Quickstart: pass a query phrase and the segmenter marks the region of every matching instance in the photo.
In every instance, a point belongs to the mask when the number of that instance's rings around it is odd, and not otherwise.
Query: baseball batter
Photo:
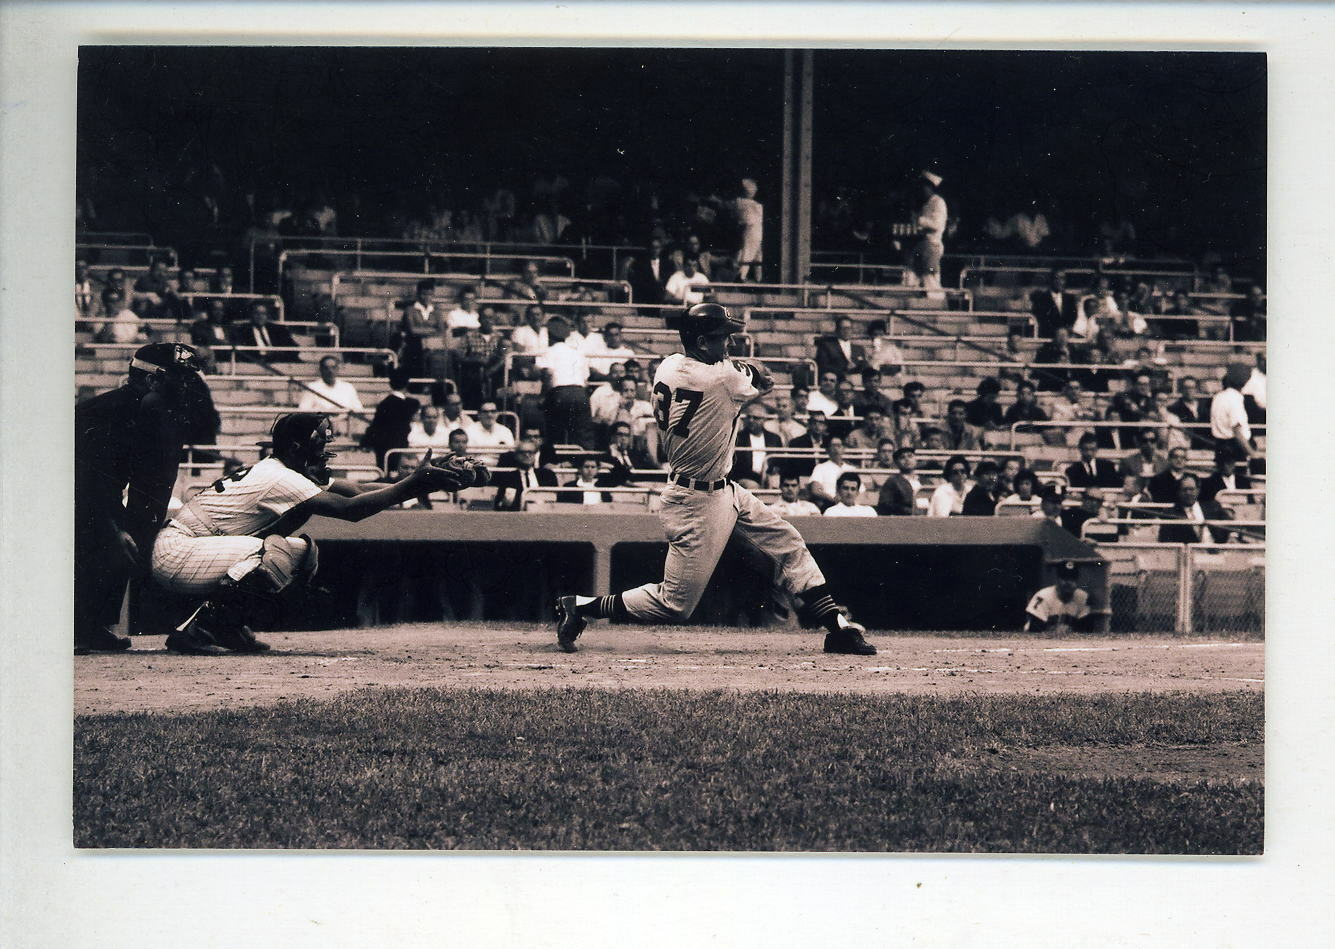
[[[189,654],[210,655],[225,651],[262,652],[270,647],[256,638],[247,624],[251,613],[297,580],[313,577],[317,564],[316,547],[309,536],[288,536],[316,514],[355,522],[408,499],[437,490],[453,490],[486,480],[485,470],[474,467],[441,467],[426,460],[404,480],[393,484],[359,483],[330,478],[328,446],[334,435],[330,419],[324,413],[296,412],[277,418],[272,431],[273,455],[213,483],[185,505],[159,533],[152,551],[153,578],[169,592],[208,596],[191,617],[167,637],[167,649]]]
[[[774,385],[763,366],[727,359],[728,338],[744,326],[722,305],[701,302],[676,320],[685,352],[665,358],[656,373],[653,395],[655,417],[669,461],[669,482],[663,492],[660,516],[669,545],[663,581],[607,596],[562,595],[557,602],[557,641],[562,651],[575,652],[575,641],[593,617],[642,622],[684,622],[694,611],[729,539],[737,535],[773,563],[775,581],[799,599],[804,622],[826,627],[825,652],[870,655],[877,651],[865,640],[862,626],[848,620],[831,596],[824,577],[797,530],[742,487],[728,480],[741,406]]]

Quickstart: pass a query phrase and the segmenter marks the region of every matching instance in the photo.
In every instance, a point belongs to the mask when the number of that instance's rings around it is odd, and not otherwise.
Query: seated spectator
[[[860,344],[853,341],[854,323],[849,316],[840,316],[835,319],[835,332],[833,336],[823,336],[816,341],[815,359],[818,370],[822,377],[828,372],[833,372],[838,378],[843,378],[855,372],[860,372],[869,365],[866,349]]]
[[[582,347],[584,352],[589,358],[591,371],[601,373],[606,373],[615,359],[631,358],[635,356],[635,351],[624,342],[622,325],[615,322],[608,322],[601,332],[592,332],[585,340]]]
[[[1136,350],[1134,357],[1125,360],[1122,364],[1128,375],[1146,374],[1150,377],[1151,389],[1171,389],[1171,376],[1167,368],[1167,359],[1161,355],[1156,356],[1150,346],[1143,346]]]
[[[796,418],[800,419],[804,419],[807,415],[809,411],[809,404],[810,390],[806,387],[799,384],[794,384],[790,391],[790,396],[793,403],[793,413]]]
[[[216,300],[207,305],[200,304],[190,328],[190,342],[199,352],[208,372],[216,372],[217,364],[217,354],[213,351],[219,347],[226,349],[229,345],[229,335],[221,300]],[[219,304],[214,308],[213,303]]]
[[[923,433],[914,419],[914,405],[907,399],[895,400],[892,407],[893,416],[887,426],[892,430],[895,442],[898,447],[919,448],[923,440]]]
[[[1088,367],[1077,371],[1076,375],[1085,391],[1094,394],[1107,393],[1110,389],[1110,380],[1121,377],[1121,372],[1109,363],[1107,350],[1096,342],[1087,351]]]
[[[735,481],[745,481],[757,487],[763,487],[767,482],[767,476],[771,465],[770,456],[775,449],[782,447],[782,443],[778,435],[766,430],[767,413],[763,404],[754,400],[746,406],[742,415],[743,423],[736,434],[733,467],[728,477]]]
[[[75,316],[79,319],[95,319],[100,311],[100,303],[103,284],[90,276],[87,262],[81,258],[75,261]]]
[[[1099,337],[1101,326],[1100,320],[1101,314],[1098,300],[1093,297],[1084,297],[1080,304],[1081,311],[1070,331],[1072,337],[1086,343],[1091,342]]]
[[[1208,424],[1210,419],[1210,399],[1199,396],[1199,383],[1195,376],[1181,376],[1178,382],[1179,398],[1168,406],[1168,410],[1184,424]],[[1205,429],[1189,430],[1190,447],[1199,449],[1212,447],[1212,440]]]
[[[677,303],[687,307],[704,301],[705,293],[701,288],[708,286],[710,282],[709,278],[698,270],[694,261],[688,258],[683,262],[682,269],[671,275],[664,286],[664,300],[668,303]]]
[[[1088,593],[1077,586],[1078,566],[1074,561],[1066,561],[1057,567],[1057,584],[1040,589],[1031,599],[1026,609],[1025,632],[1047,632],[1059,634],[1096,631],[1107,611],[1091,608]]]
[[[572,491],[562,493],[559,498],[560,502],[593,505],[604,503],[604,493],[594,489],[607,486],[599,482],[599,463],[595,457],[585,457],[580,463],[576,478],[565,483],[564,487],[586,489],[579,493]]]
[[[602,440],[606,440],[610,434],[611,427],[618,422],[624,422],[630,425],[634,437],[643,437],[647,424],[654,418],[652,405],[647,401],[638,398],[638,386],[634,379],[623,378],[619,384],[619,399],[605,414],[592,417],[600,432]]]
[[[916,474],[916,455],[913,449],[908,447],[897,447],[893,453],[893,461],[898,470],[881,484],[877,504],[877,513],[883,516],[909,516],[914,515],[927,505],[926,499],[919,503],[917,495],[922,486],[921,480]]]
[[[102,294],[103,316],[105,322],[99,325],[95,331],[96,342],[128,344],[149,342],[152,336],[152,331],[134,311],[125,305],[124,293],[109,286]]]
[[[537,449],[537,466],[543,468],[550,468],[556,466],[558,459],[555,452],[554,446],[546,443],[542,430],[539,426],[529,425],[521,428],[521,441],[531,442]],[[498,468],[516,467],[516,448],[502,453],[498,461]]]
[[[861,472],[863,491],[868,495],[878,494],[885,480],[893,475],[895,446],[893,439],[889,437],[882,437],[875,446],[875,455],[861,464],[864,469],[879,469],[879,472],[875,470],[865,470]]]
[[[1147,372],[1136,372],[1126,376],[1124,390],[1116,394],[1111,401],[1105,415],[1107,421],[1138,422],[1144,421],[1152,401],[1152,378]],[[1101,443],[1110,447],[1125,447],[1137,442],[1137,427],[1131,427],[1122,429],[1115,429],[1101,439]]]
[[[1087,301],[1094,301],[1097,317],[1101,319],[1107,319],[1115,317],[1119,314],[1115,300],[1110,277],[1105,274],[1097,274],[1094,279],[1094,283],[1088,294],[1082,297],[1078,309],[1077,322],[1081,313],[1085,312],[1085,305]],[[1073,327],[1072,332],[1076,336],[1081,335],[1078,330]]]
[[[1028,504],[1038,496],[1039,480],[1036,473],[1028,469],[1023,469],[1012,478],[1012,492],[1003,497],[1000,503],[1015,504]]]
[[[131,298],[133,308],[146,318],[174,318],[176,314],[174,307],[177,297],[177,291],[168,274],[166,261],[158,257],[150,265],[149,270],[135,281]]]
[[[940,428],[934,426],[930,426],[923,429],[922,436],[921,450],[933,452],[947,450],[945,432]]]
[[[823,511],[825,517],[876,517],[876,510],[869,505],[857,503],[861,487],[861,477],[855,472],[846,472],[838,477],[836,484],[836,502]]]
[[[216,294],[230,295],[236,292],[233,267],[227,265],[221,265],[216,270],[209,284],[209,292]]]
[[[774,417],[768,420],[765,425],[766,430],[771,432],[778,436],[782,445],[789,445],[794,439],[806,434],[806,428],[794,418],[794,406],[792,398],[782,394],[777,394],[774,399]]]
[[[1068,483],[1072,488],[1105,487],[1116,487],[1122,483],[1123,477],[1117,465],[1108,460],[1098,458],[1098,438],[1092,433],[1083,434],[1078,443],[1079,461],[1068,466],[1064,472]]]
[[[669,275],[668,265],[664,257],[664,243],[661,237],[653,236],[644,252],[630,257],[622,278],[631,286],[633,300],[637,303],[652,305],[661,303],[663,299],[663,288]]]
[[[1159,450],[1158,434],[1154,429],[1146,428],[1139,431],[1138,450],[1123,458],[1119,466],[1121,476],[1134,475],[1146,482],[1167,469],[1168,463],[1166,455]]]
[[[409,447],[408,437],[421,406],[417,399],[410,396],[406,391],[409,377],[402,368],[392,371],[389,377],[390,392],[377,406],[373,417],[361,437],[361,446],[374,451],[377,467],[386,470],[386,452]]]
[[[947,416],[941,426],[945,447],[953,451],[977,451],[987,447],[983,430],[967,421],[967,407],[963,400],[953,399],[948,403]]]
[[[813,467],[808,484],[808,492],[812,499],[819,505],[834,503],[837,499],[836,489],[839,476],[845,472],[854,470],[854,466],[845,460],[843,440],[835,436],[831,436],[826,443],[826,459]]]
[[[502,451],[515,445],[514,433],[506,426],[497,422],[498,406],[494,401],[486,401],[479,406],[477,420],[465,429],[469,438],[469,443],[478,460],[488,466],[495,466]]]
[[[337,413],[345,411],[363,412],[363,406],[356,388],[352,383],[338,378],[337,373],[340,363],[338,356],[326,355],[319,361],[319,378],[306,383],[296,411],[303,412]],[[331,420],[335,431],[346,434],[349,428],[348,421],[339,421],[336,417]]]
[[[1200,485],[1200,499],[1202,503],[1213,503],[1220,491],[1247,491],[1253,489],[1253,482],[1245,467],[1236,465],[1233,453],[1216,451],[1214,455],[1214,467],[1212,472]]]
[[[1046,339],[1052,338],[1059,327],[1069,329],[1074,324],[1077,314],[1075,298],[1065,293],[1066,277],[1062,271],[1054,269],[1049,276],[1049,283],[1046,289],[1033,291],[1030,295],[1030,311],[1036,322],[1038,337]]]
[[[1084,354],[1071,345],[1069,331],[1064,327],[1057,327],[1052,340],[1040,346],[1034,357],[1034,376],[1040,391],[1061,391],[1067,383],[1076,377],[1076,371],[1069,368],[1036,368],[1059,364],[1079,364],[1085,361]]]
[[[1008,456],[998,460],[999,469],[995,489],[996,497],[1001,498],[1011,493],[1014,478],[1023,469],[1023,461],[1021,457]]]
[[[1119,350],[1124,350],[1129,346],[1137,346],[1142,345],[1149,331],[1149,324],[1141,313],[1133,311],[1131,298],[1124,292],[1119,292],[1115,297],[1119,314],[1113,319],[1107,321],[1102,328],[1118,346]]]
[[[923,417],[925,413],[922,403],[925,393],[925,385],[917,380],[906,383],[902,388],[902,397],[910,403],[913,417]]]
[[[626,376],[624,364],[620,362],[612,362],[607,369],[607,378],[590,392],[590,409],[595,422],[602,420],[605,424],[615,417],[616,409],[621,399],[621,382]]]
[[[586,344],[592,332],[587,314],[578,309],[573,309],[566,313],[565,317],[570,324],[571,328],[566,340],[567,344],[573,346],[583,354],[586,349]]]
[[[856,423],[858,412],[856,402],[856,389],[851,381],[843,379],[836,385],[836,410],[827,416],[830,423],[832,433],[846,439]]]
[[[548,291],[543,287],[539,266],[536,261],[529,260],[523,264],[521,277],[506,284],[505,293],[507,298],[525,300],[540,304],[545,302],[548,296]]]
[[[962,514],[968,516],[991,516],[995,514],[995,508],[998,500],[997,485],[999,468],[995,461],[984,459],[978,463],[973,472],[974,484],[965,497],[961,509]]]
[[[451,425],[443,421],[441,409],[433,405],[421,406],[419,420],[412,423],[407,436],[407,446],[414,448],[448,448],[450,443],[450,435],[455,431],[461,430],[458,425]]]
[[[480,324],[478,308],[478,294],[475,288],[471,286],[465,286],[458,291],[456,306],[449,311],[445,319],[445,328],[455,335],[460,335],[457,331],[478,328]]]
[[[1203,534],[1204,520],[1227,520],[1229,515],[1215,501],[1201,503],[1199,479],[1193,474],[1187,473],[1178,481],[1178,491],[1167,519],[1178,522],[1165,524],[1160,527],[1157,540],[1161,543],[1196,543],[1212,538],[1217,543],[1227,542],[1228,529],[1212,527],[1208,538]]]
[[[849,433],[846,439],[847,447],[859,449],[876,449],[882,439],[887,439],[888,433],[893,431],[893,426],[885,422],[885,414],[879,406],[870,406],[862,410],[863,418],[860,424]]]
[[[1031,517],[1038,520],[1044,520],[1058,527],[1062,526],[1061,521],[1061,516],[1063,508],[1064,495],[1056,485],[1051,484],[1044,487],[1039,495],[1040,501],[1039,509],[1033,512]]]
[[[800,479],[795,475],[784,474],[780,480],[780,499],[769,503],[770,507],[776,511],[781,517],[788,518],[802,516],[820,516],[821,511],[814,503],[799,496],[800,486]]]
[[[631,483],[635,480],[634,470],[658,469],[659,465],[638,445],[629,423],[620,420],[612,426],[608,449],[599,459],[600,463],[608,468],[612,478],[607,480],[613,487]]]
[[[1052,420],[1069,424],[1081,421],[1093,421],[1096,417],[1095,413],[1084,405],[1082,398],[1082,385],[1079,379],[1071,378],[1064,386],[1061,395],[1051,402],[1049,413]],[[1078,439],[1087,434],[1092,434],[1091,430],[1079,428],[1072,426],[1049,430],[1053,436],[1045,440],[1050,444],[1069,444],[1072,439]]]
[[[1244,299],[1233,302],[1229,312],[1232,324],[1232,339],[1236,341],[1264,341],[1267,337],[1266,297],[1264,291],[1260,286],[1253,284],[1248,290]]]
[[[870,408],[878,409],[884,417],[889,417],[892,413],[892,408],[895,400],[881,389],[882,379],[882,374],[880,370],[874,367],[869,367],[861,371],[861,377],[862,388],[855,395],[854,402],[857,413],[864,416]]]
[[[1170,449],[1177,447],[1186,448],[1192,443],[1186,431],[1182,426],[1182,421],[1169,410],[1171,392],[1165,388],[1156,388],[1153,392],[1151,402],[1145,413],[1145,421],[1162,423],[1161,440],[1164,447]]]
[[[999,403],[999,397],[1002,387],[998,379],[991,377],[984,377],[977,385],[975,399],[967,403],[965,419],[969,425],[980,429],[985,432],[995,430],[1001,427],[1003,422],[1003,411]]]
[[[807,402],[807,413],[820,412],[828,419],[839,411],[839,404],[837,400],[840,376],[830,369],[819,373],[819,388],[809,394]]]
[[[1100,517],[1103,511],[1104,497],[1102,489],[1095,487],[1091,487],[1086,489],[1081,499],[1079,507],[1063,509],[1060,516],[1062,526],[1076,537],[1080,537],[1085,523],[1090,520]]]
[[[970,467],[966,459],[960,455],[953,455],[947,461],[943,470],[945,480],[934,491],[928,505],[927,516],[944,517],[963,514],[964,501],[973,485],[969,480]]]
[[[887,323],[883,320],[874,320],[868,323],[867,330],[870,341],[868,356],[868,369],[878,370],[883,376],[898,376],[904,366],[905,358],[899,347],[887,337]],[[864,370],[864,387],[866,382],[866,370]]]
[[[269,306],[264,301],[254,301],[250,307],[248,321],[233,325],[230,331],[232,345],[249,348],[238,354],[238,358],[253,361],[276,362],[296,361],[299,357],[295,341],[285,326],[269,321]]]
[[[444,397],[441,422],[447,431],[460,430],[466,430],[470,428],[474,420],[463,408],[462,397],[456,392],[450,392]]]
[[[1016,392],[1016,402],[1007,408],[1002,420],[1006,427],[1026,422],[1045,422],[1049,420],[1047,413],[1038,405],[1034,383],[1026,380],[1019,383]],[[1033,433],[1038,431],[1035,427],[1020,424],[1016,431],[1024,433]]]
[[[516,356],[536,357],[546,353],[549,344],[547,331],[544,324],[545,315],[542,306],[538,304],[530,304],[524,310],[524,323],[512,331],[510,341]]]
[[[558,479],[554,472],[546,468],[536,466],[538,447],[534,442],[525,440],[517,443],[514,449],[512,462],[504,467],[514,467],[513,471],[497,471],[492,478],[497,490],[493,503],[494,509],[500,511],[523,511],[524,494],[534,487],[557,487]]]
[[[1164,470],[1147,481],[1146,488],[1152,501],[1159,503],[1171,503],[1176,499],[1181,478],[1187,474],[1187,450],[1183,447],[1176,447],[1169,450],[1167,455],[1168,465]]]
[[[714,279],[713,266],[714,261],[710,250],[704,246],[699,235],[691,232],[687,237],[684,249],[686,259],[693,261],[700,272],[710,279]]]

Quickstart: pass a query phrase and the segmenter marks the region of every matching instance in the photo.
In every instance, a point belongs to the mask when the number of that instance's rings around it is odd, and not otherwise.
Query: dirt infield
[[[75,657],[74,710],[79,715],[126,711],[189,711],[258,705],[289,699],[328,697],[366,686],[494,688],[648,688],[780,690],[943,695],[1263,690],[1263,642],[1171,637],[1099,637],[1051,639],[1003,635],[992,638],[934,635],[874,636],[880,654],[871,658],[822,655],[819,634],[786,631],[692,627],[591,627],[573,656],[556,651],[550,625],[465,623],[404,625],[384,628],[265,634],[274,651],[258,656],[187,657],[165,652],[163,637],[138,637],[130,653]]]

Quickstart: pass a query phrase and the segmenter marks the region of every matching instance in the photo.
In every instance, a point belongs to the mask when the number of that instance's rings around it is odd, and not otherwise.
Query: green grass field
[[[627,850],[939,851],[1254,854],[1262,850],[1263,789],[1255,778],[1206,779],[1156,774],[1150,761],[1262,742],[1263,697],[1252,694],[929,698],[780,693],[570,690],[409,690],[361,690],[335,700],[183,715],[113,714],[75,719],[74,843],[83,847],[421,848]],[[1121,763],[1082,774],[1082,760]]]

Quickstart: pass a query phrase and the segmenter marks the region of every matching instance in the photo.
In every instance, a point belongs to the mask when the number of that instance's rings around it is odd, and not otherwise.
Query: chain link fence
[[[1157,632],[1168,631],[1213,634],[1257,633],[1264,630],[1265,546],[1257,544],[1209,545],[1108,543],[1097,546],[1100,554],[1108,563],[1110,629],[1123,632]]]

